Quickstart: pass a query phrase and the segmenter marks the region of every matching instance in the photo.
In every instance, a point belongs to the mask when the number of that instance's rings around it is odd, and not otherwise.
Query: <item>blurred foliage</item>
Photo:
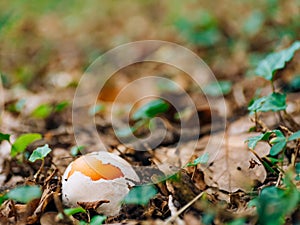
[[[1,58],[0,62],[1,76],[6,86],[20,83],[28,87],[44,84],[44,78],[60,72],[66,72],[74,75],[81,74],[88,65],[103,52],[118,45],[132,41],[148,39],[159,39],[178,43],[188,47],[195,51],[207,62],[218,77],[224,78],[243,74],[249,67],[256,66],[253,59],[261,56],[263,52],[269,52],[275,49],[275,46],[284,47],[299,38],[298,23],[300,16],[299,10],[300,2],[289,0],[285,1],[271,0],[249,1],[242,0],[234,1],[227,0],[214,2],[189,0],[185,1],[152,1],[148,0],[140,1],[103,1],[91,0],[83,1],[75,0],[57,1],[59,0],[33,1],[12,0],[8,3],[4,1],[0,2],[0,24]]]
[[[299,191],[289,179],[288,175],[284,180],[286,186],[285,189],[274,186],[265,187],[257,198],[253,199],[250,205],[254,204],[257,208],[257,212],[259,216],[259,224],[276,225],[285,224],[285,216],[293,212],[297,206],[299,206],[300,195]]]

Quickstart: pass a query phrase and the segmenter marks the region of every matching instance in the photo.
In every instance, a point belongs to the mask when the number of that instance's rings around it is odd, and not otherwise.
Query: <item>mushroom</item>
[[[130,164],[120,157],[114,154],[103,151],[99,151],[84,155],[71,162],[64,173],[62,181],[62,197],[64,205],[71,207],[78,207],[78,202],[85,202],[110,201],[107,203],[102,204],[95,210],[99,213],[109,216],[114,216],[119,213],[121,206],[121,202],[128,193],[129,191],[129,187],[134,185],[134,182],[139,182],[139,178]]]

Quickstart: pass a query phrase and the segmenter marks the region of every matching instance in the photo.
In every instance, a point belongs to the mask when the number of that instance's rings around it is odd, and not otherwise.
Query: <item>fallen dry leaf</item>
[[[77,204],[86,210],[92,210],[96,211],[97,208],[101,205],[105,203],[109,203],[111,201],[107,200],[98,200],[100,201],[88,202],[77,202]]]
[[[246,191],[251,189],[251,185],[253,185],[256,181],[263,182],[266,178],[266,172],[263,166],[259,161],[260,160],[249,151],[245,140],[249,137],[257,135],[257,133],[251,133],[249,134],[243,134],[233,135],[226,138],[222,139],[222,136],[218,135],[211,136],[211,147],[216,146],[215,151],[219,151],[215,158],[211,160],[210,166],[204,169],[205,181],[209,186],[213,186],[229,192],[234,192],[238,190],[242,190]],[[270,147],[265,143],[258,143],[256,150],[257,154],[262,157],[268,154]],[[259,166],[255,166],[254,168],[250,168],[250,162],[254,160],[259,163]],[[220,141],[222,145],[218,150],[218,148]]]

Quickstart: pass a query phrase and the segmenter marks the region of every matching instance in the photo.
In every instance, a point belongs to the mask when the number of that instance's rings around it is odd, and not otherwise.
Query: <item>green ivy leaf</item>
[[[285,139],[285,137],[283,133],[279,130],[273,130],[273,134],[274,132],[275,134],[278,139],[279,140],[273,141],[274,143],[279,142],[282,140],[280,139]]]
[[[30,162],[34,162],[39,159],[44,160],[45,157],[52,151],[49,147],[48,144],[43,145],[45,146],[39,147],[33,151],[29,159]]]
[[[270,151],[270,155],[273,156],[277,155],[278,154],[282,151],[283,151],[286,145],[286,139],[285,139],[280,142],[278,142],[271,147]]]
[[[70,151],[72,156],[77,156],[79,152],[83,151],[85,147],[86,146],[73,146]]]
[[[93,216],[89,224],[90,225],[100,225],[104,223],[107,218],[106,216],[100,215],[96,215],[94,216]]]
[[[284,219],[286,215],[292,212],[296,208],[299,201],[300,196],[297,188],[293,186],[295,185],[289,184],[286,189],[281,189],[277,187],[273,186],[267,187],[262,190],[259,196],[255,199],[254,204],[256,207],[259,217],[259,224],[272,225],[279,225],[284,223]]]
[[[204,93],[210,96],[216,97],[229,94],[231,91],[232,87],[232,83],[233,82],[224,80],[222,81],[213,82],[204,87],[203,90]]]
[[[260,62],[256,70],[256,74],[268,80],[272,81],[273,79],[274,73],[278,70],[284,68],[286,63],[291,60],[294,55],[295,52],[300,49],[300,41],[295,41],[290,47],[279,52],[269,54],[265,59]]]
[[[242,30],[247,34],[245,35],[251,36],[255,35],[261,28],[265,20],[265,16],[264,15],[261,11],[255,10],[246,20],[243,25]]]
[[[295,170],[296,174],[295,179],[296,181],[300,181],[300,163],[299,162],[295,164]],[[1,203],[1,199],[0,201]]]
[[[69,216],[71,216],[78,213],[86,213],[86,210],[81,207],[75,207],[77,208],[72,208],[64,209],[64,213]]]
[[[288,139],[288,141],[292,141],[295,140],[300,139],[300,130],[296,132],[291,135]]]
[[[0,207],[4,201],[7,200],[7,196],[4,194],[0,194]]]
[[[159,114],[162,113],[166,112],[169,108],[169,104],[166,101],[159,99],[155,100],[154,100],[144,105],[140,108],[133,114],[132,119],[136,120],[153,118],[154,117]]]
[[[10,142],[10,136],[12,135],[8,134],[0,133],[0,144],[1,142],[6,140],[6,141]]]
[[[208,47],[212,46],[218,42],[221,38],[222,36],[220,30],[219,32],[218,24],[216,19],[210,12],[206,11],[200,11],[202,12],[198,13],[198,17],[195,21],[191,21],[186,18],[179,18],[175,23],[175,25],[181,34],[192,43],[195,44]]]
[[[189,163],[185,166],[188,167],[193,166],[197,166],[199,164],[206,164],[208,162],[209,158],[209,154],[207,153],[204,154],[200,156],[192,162]]]
[[[32,113],[30,114],[34,117],[40,119],[44,119],[48,117],[51,113],[53,109],[52,106],[51,106],[47,104],[43,104],[34,109]]]
[[[62,111],[68,107],[70,103],[67,101],[61,101],[63,102],[59,102],[59,103],[55,105],[54,110],[56,112],[61,112]]]
[[[16,141],[12,144],[11,152],[11,156],[14,157],[18,154],[24,152],[28,145],[29,145],[35,141],[40,140],[42,138],[41,134],[35,133],[30,133],[28,134],[24,134],[18,137]]]
[[[267,132],[263,134],[257,136],[251,137],[246,140],[247,143],[248,141],[248,147],[253,150],[254,150],[254,149],[259,141],[267,141],[272,133],[273,132],[268,131],[270,132]]]
[[[272,143],[273,145],[270,150],[270,155],[274,156],[280,153],[285,147],[287,143],[287,140],[283,133],[279,130],[274,130],[271,132],[275,133],[276,137],[271,140],[270,141],[271,145]]]
[[[145,185],[141,186],[137,186],[133,187],[124,199],[124,203],[128,204],[147,205],[151,198],[154,197],[157,193],[157,189],[152,185]]]
[[[227,225],[242,225],[246,224],[246,219],[244,218],[237,218],[239,219],[234,219],[234,220],[226,224]]]
[[[27,203],[33,200],[33,199],[37,199],[41,197],[42,193],[40,187],[38,186],[21,186],[13,189],[6,194],[6,197],[15,201],[22,203]]]
[[[297,174],[300,174],[300,163],[299,162],[295,164],[295,170]]]
[[[248,110],[251,112],[259,112],[278,111],[285,110],[287,106],[286,103],[286,94],[277,93],[273,93],[267,96],[264,96],[260,98],[255,100],[248,106]]]

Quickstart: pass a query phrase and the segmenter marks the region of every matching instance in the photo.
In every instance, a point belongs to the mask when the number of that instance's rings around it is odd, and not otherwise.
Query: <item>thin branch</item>
[[[175,214],[167,219],[165,222],[165,224],[169,224],[171,223],[181,214],[192,205],[199,199],[202,197],[205,192],[202,192],[198,195],[192,200],[183,207]]]

